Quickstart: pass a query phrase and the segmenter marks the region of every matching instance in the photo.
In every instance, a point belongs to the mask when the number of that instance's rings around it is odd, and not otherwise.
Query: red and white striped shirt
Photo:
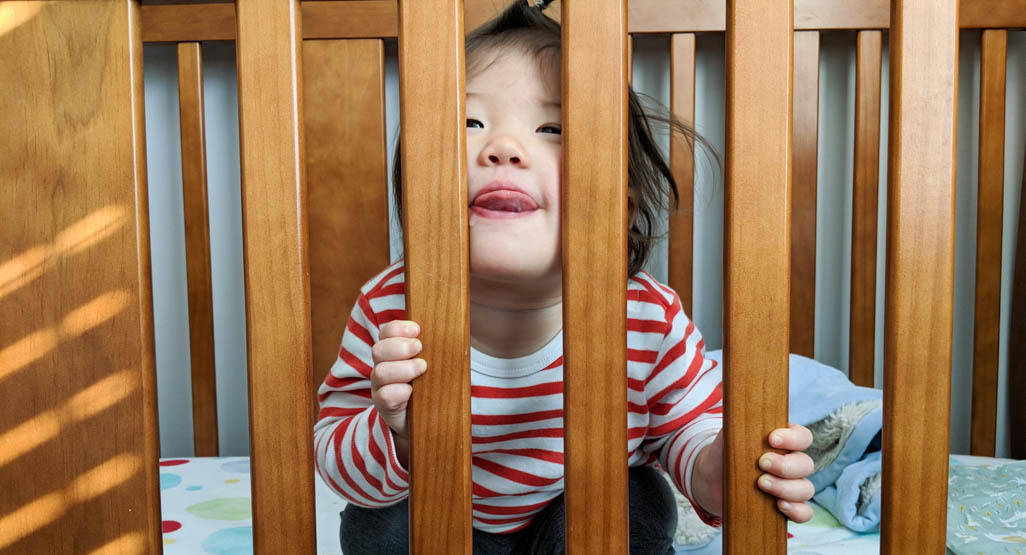
[[[497,359],[471,349],[473,527],[491,533],[510,533],[528,526],[533,516],[564,490],[562,333],[537,352],[517,359]],[[702,336],[682,310],[676,293],[643,271],[629,280],[627,297],[628,457],[631,467],[657,462],[669,472],[678,488],[691,500],[691,472],[699,450],[714,439],[722,424],[721,372],[716,362],[705,358]],[[372,345],[378,340],[380,327],[392,320],[405,318],[403,261],[395,263],[364,285],[346,328],[338,358],[318,392],[320,410],[314,430],[317,469],[326,484],[349,502],[366,507],[381,507],[397,503],[408,495],[408,473],[397,460],[391,431],[378,414],[371,400]],[[697,510],[704,520],[715,525],[720,520]]]

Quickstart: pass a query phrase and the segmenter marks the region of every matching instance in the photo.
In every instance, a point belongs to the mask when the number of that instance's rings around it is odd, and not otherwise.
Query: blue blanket
[[[789,359],[789,420],[815,430],[828,427],[832,432],[829,437],[819,436],[814,444],[818,449],[808,451],[816,463],[815,472],[809,477],[816,489],[815,501],[830,511],[845,526],[855,531],[866,532],[878,529],[880,520],[880,489],[872,486],[879,481],[880,466],[880,433],[882,429],[882,391],[854,385],[842,372],[812,359],[792,354]],[[707,356],[722,363],[722,350],[708,352]]]

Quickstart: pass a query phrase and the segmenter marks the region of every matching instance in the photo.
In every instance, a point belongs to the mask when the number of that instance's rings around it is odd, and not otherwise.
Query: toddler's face
[[[536,57],[510,49],[499,54],[485,53],[484,69],[468,77],[466,95],[471,275],[480,279],[523,286],[526,282],[558,283],[561,275],[560,211],[561,147],[560,69],[557,62],[540,64]]]

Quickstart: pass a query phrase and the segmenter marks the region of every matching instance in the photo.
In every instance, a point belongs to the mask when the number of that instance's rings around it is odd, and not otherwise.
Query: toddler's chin
[[[476,256],[472,249],[470,260],[470,271],[472,278],[501,283],[506,283],[516,286],[524,286],[544,281],[550,281],[554,278],[559,278],[560,270],[558,260],[539,260],[536,254],[532,256],[518,257],[509,253],[486,253]]]

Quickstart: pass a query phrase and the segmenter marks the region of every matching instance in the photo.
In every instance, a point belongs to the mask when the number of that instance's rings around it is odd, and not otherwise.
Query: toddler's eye
[[[466,124],[468,128],[483,128],[483,123],[478,120],[470,118],[466,119]]]
[[[561,127],[552,125],[547,125],[539,128],[537,131],[543,133],[547,133],[552,134],[561,135]]]

